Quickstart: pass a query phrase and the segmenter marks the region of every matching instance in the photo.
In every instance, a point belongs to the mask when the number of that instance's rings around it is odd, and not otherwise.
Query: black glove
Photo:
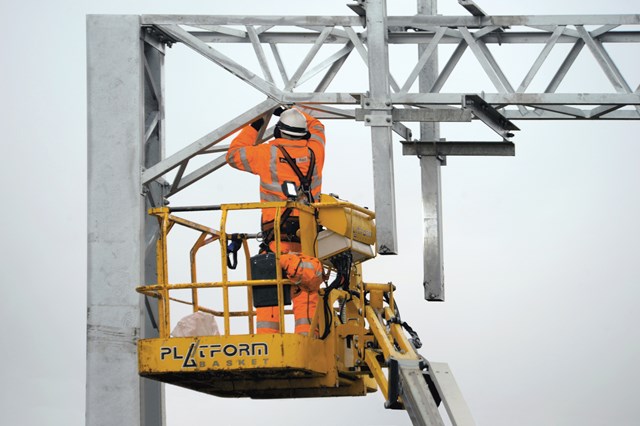
[[[287,108],[280,106],[273,111],[273,115],[278,116],[280,116],[282,113],[283,112],[288,109],[289,108]]]
[[[250,124],[256,131],[260,131],[264,123],[264,119],[262,118],[260,118],[257,120]]]

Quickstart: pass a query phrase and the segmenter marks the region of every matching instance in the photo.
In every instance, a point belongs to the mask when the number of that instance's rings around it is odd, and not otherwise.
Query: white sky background
[[[422,222],[418,159],[400,155],[400,144],[394,145],[400,255],[376,259],[364,265],[368,282],[395,282],[402,315],[418,332],[424,344],[421,353],[430,360],[448,362],[479,425],[636,425],[640,416],[637,385],[640,381],[640,336],[638,242],[640,238],[639,122],[519,122],[515,158],[450,157],[442,173],[446,302],[435,304],[422,301]],[[346,0],[319,2],[272,2],[128,1],[1,1],[0,96],[3,163],[0,179],[5,183],[0,231],[1,323],[5,332],[0,357],[0,425],[84,425],[86,294],[86,109],[85,15],[101,13],[275,14],[350,15]],[[361,398],[268,401],[222,399],[167,386],[167,425],[301,424],[410,425],[407,413],[384,410],[380,393]],[[262,96],[225,73],[224,89],[213,78],[215,66],[179,45],[166,54],[167,152],[173,152],[262,100]],[[323,192],[334,192],[351,201],[373,207],[369,132],[358,122],[326,122],[328,145]],[[255,177],[225,168],[173,198],[172,205],[199,204],[258,200],[257,181]],[[638,3],[632,0],[519,2],[482,0],[479,4],[489,14],[569,14],[638,13]],[[562,90],[611,91],[585,48]],[[464,60],[469,62],[449,88],[453,91],[495,91],[467,51]],[[538,54],[491,46],[495,55],[513,55],[505,70],[516,86]],[[639,86],[640,53],[635,51],[610,50],[632,88]],[[452,140],[493,139],[480,124],[442,127],[441,136]],[[414,0],[390,2],[389,14],[414,14]],[[392,71],[405,76],[415,63],[413,56],[403,68],[401,54],[392,52]],[[441,14],[466,15],[456,0],[439,1]],[[362,76],[346,83],[364,91]]]

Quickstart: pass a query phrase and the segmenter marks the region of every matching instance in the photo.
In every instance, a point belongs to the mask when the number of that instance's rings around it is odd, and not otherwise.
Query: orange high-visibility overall
[[[315,157],[315,166],[312,174],[310,190],[315,200],[319,199],[322,182],[322,172],[325,156],[325,143],[324,126],[318,119],[299,110],[306,118],[310,139],[292,140],[278,137],[264,144],[255,145],[258,133],[251,125],[245,126],[231,144],[225,158],[231,167],[260,176],[260,200],[264,202],[283,201],[287,199],[282,189],[282,184],[286,181],[293,181],[299,186],[300,180],[292,168],[286,161],[278,146],[282,146],[295,161],[303,175],[307,174],[311,160],[311,149]],[[311,320],[315,312],[318,296],[317,292],[308,292],[292,285],[292,298],[295,321],[295,333],[308,334]],[[256,307],[257,333],[280,333],[277,307]],[[275,215],[275,208],[264,208],[262,212],[262,222],[263,230],[273,226]],[[281,246],[284,251],[300,252],[300,243],[282,241]],[[298,211],[292,210],[291,217],[298,216]]]

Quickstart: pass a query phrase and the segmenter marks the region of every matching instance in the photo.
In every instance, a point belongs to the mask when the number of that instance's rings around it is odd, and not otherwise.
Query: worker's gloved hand
[[[282,113],[283,112],[288,109],[289,108],[287,108],[280,106],[273,111],[273,115],[278,116],[280,116]]]
[[[264,123],[264,119],[262,118],[260,118],[257,120],[250,124],[256,131],[259,131],[262,127]]]

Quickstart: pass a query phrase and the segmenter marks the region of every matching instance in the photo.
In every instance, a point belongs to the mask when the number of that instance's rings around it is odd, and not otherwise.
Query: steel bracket
[[[478,118],[504,139],[509,139],[514,136],[511,132],[520,129],[516,126],[493,107],[477,95],[464,95],[462,99],[462,104],[463,108],[470,110],[474,116]]]
[[[512,142],[506,141],[502,142],[440,141],[413,141],[405,140],[400,142],[403,144],[403,155],[436,156],[515,156],[515,146]]]

